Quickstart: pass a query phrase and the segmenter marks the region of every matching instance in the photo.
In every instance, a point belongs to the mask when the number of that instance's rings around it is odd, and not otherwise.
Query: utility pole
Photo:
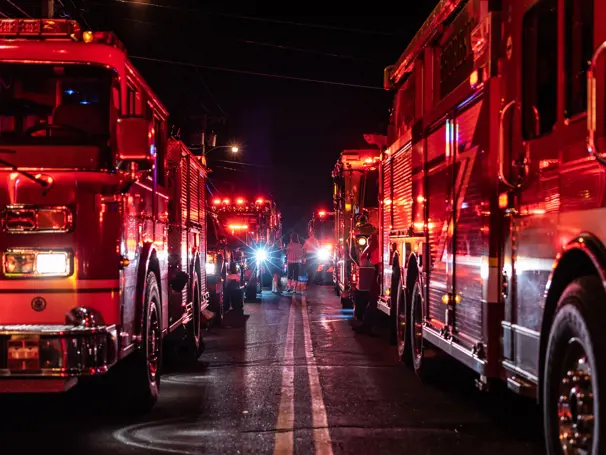
[[[54,16],[54,0],[42,0],[42,16],[48,18],[53,18]]]

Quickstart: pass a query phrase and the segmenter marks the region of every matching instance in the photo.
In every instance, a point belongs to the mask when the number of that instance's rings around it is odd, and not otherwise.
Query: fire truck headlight
[[[325,261],[329,260],[330,256],[330,252],[329,248],[325,247],[324,247],[318,250],[317,257],[320,261]]]
[[[206,273],[207,275],[211,275],[215,274],[215,265],[217,264],[210,262],[206,262],[205,269],[206,267]]]
[[[67,253],[63,252],[53,252],[51,253],[38,253],[36,256],[36,272],[40,275],[46,275],[65,276],[69,274],[69,258]]]
[[[267,260],[267,251],[264,249],[260,249],[256,251],[256,260],[259,262],[263,262]]]
[[[367,243],[367,238],[362,236],[357,239],[357,242],[359,246],[365,246]]]

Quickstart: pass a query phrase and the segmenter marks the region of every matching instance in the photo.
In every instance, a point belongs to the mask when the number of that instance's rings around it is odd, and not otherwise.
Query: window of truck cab
[[[522,112],[523,134],[524,139],[531,139],[540,137],[551,132],[556,124],[557,114],[558,84],[557,80],[558,70],[558,15],[557,0],[540,0],[525,13],[523,20],[522,74]]]
[[[107,168],[111,165],[110,145],[113,129],[120,112],[120,99],[118,77],[115,71],[104,66],[87,64],[9,63],[1,62],[0,67],[0,145],[15,150],[15,156],[10,161],[17,166]],[[73,155],[74,163],[69,161]]]

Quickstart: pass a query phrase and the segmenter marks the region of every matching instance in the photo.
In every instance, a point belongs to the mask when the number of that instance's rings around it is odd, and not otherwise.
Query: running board
[[[477,373],[485,376],[486,362],[473,355],[471,351],[451,340],[447,340],[441,337],[437,331],[427,327],[423,327],[423,338],[431,343],[438,348],[445,352]]]
[[[519,395],[529,398],[537,398],[537,389],[535,385],[529,382],[518,376],[511,376],[507,378],[507,387],[514,392]]]
[[[381,298],[380,297],[377,304],[377,308],[388,316],[390,316],[391,311],[391,307]]]

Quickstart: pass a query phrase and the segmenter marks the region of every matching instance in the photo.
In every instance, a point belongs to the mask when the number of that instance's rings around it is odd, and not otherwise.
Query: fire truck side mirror
[[[180,292],[184,289],[187,284],[189,279],[189,275],[182,271],[180,271],[176,273],[176,274],[170,281],[170,287],[176,292]]]
[[[150,162],[154,160],[156,156],[156,149],[152,139],[153,135],[151,130],[150,123],[146,118],[121,118],[117,120],[116,137],[116,158],[118,162]]]

